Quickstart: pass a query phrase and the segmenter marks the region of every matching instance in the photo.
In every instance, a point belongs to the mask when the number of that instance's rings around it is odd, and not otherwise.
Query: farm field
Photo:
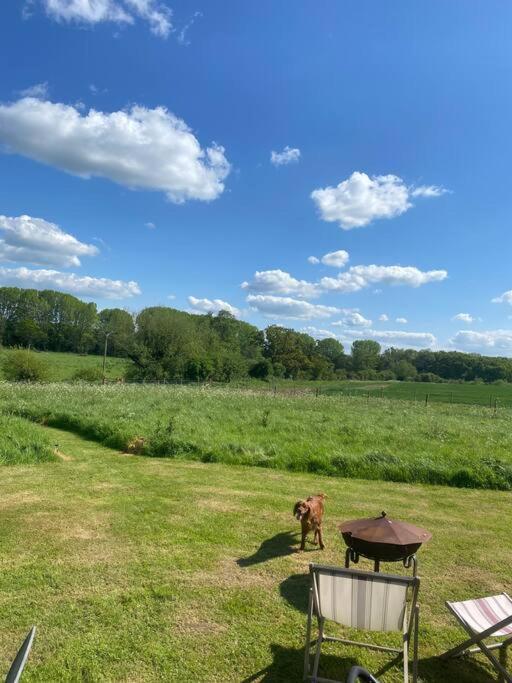
[[[444,601],[510,590],[511,543],[510,538],[510,493],[328,478],[315,475],[253,469],[225,465],[128,456],[62,431],[33,426],[58,447],[63,459],[38,465],[2,467],[0,547],[0,671],[5,671],[16,644],[34,622],[39,629],[23,681],[109,681],[280,682],[301,680],[309,561],[341,565],[344,551],[336,527],[341,520],[379,514],[383,508],[388,514],[424,526],[434,533],[432,541],[420,550],[420,676],[423,683],[487,683],[495,679],[482,657],[445,664],[434,657],[464,637],[444,607]],[[328,494],[324,535],[327,548],[323,553],[310,544],[304,554],[296,553],[299,526],[290,513],[296,499],[318,491]],[[361,649],[330,645],[323,660],[322,674],[343,679],[353,662],[360,662],[375,672],[389,661],[387,656]],[[394,666],[382,678],[387,683],[402,681],[400,669]],[[375,634],[381,644],[396,644],[395,635]],[[386,565],[399,572],[399,565]]]
[[[260,388],[265,388],[269,391],[273,391],[275,386],[278,392],[294,394],[301,391],[315,393],[319,392],[323,395],[333,395],[337,394],[375,398],[383,398],[424,402],[436,402],[477,405],[493,408],[496,400],[498,407],[512,407],[512,384],[454,383],[437,383],[394,381],[358,381],[354,380],[340,381],[303,381],[279,380],[264,387],[260,383]]]
[[[33,352],[45,362],[48,368],[49,379],[54,382],[67,381],[71,381],[74,375],[78,370],[96,368],[102,369],[103,360],[102,356],[92,355],[82,355],[70,353],[50,352],[41,352]],[[107,357],[106,368],[106,375],[108,379],[113,380],[118,379],[123,377],[127,363],[126,359],[121,358]],[[0,352],[0,379],[3,379],[1,365],[4,356],[13,352],[13,349],[2,349]]]
[[[512,412],[465,405],[429,404],[392,400],[370,400],[360,397],[299,395],[291,396],[215,387],[143,386],[94,386],[82,384],[14,385],[3,383],[0,387],[0,412],[28,418],[36,422],[65,429],[119,450],[148,455],[245,465],[346,477],[441,484],[463,487],[510,489],[512,485]]]
[[[0,415],[0,465],[28,464],[56,460],[48,436],[43,430],[21,418],[9,415]]]

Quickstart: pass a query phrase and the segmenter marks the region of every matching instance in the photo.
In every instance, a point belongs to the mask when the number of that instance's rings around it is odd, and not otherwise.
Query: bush
[[[73,381],[96,382],[101,382],[103,379],[103,375],[102,370],[98,367],[91,367],[87,368],[82,368],[76,371],[73,375],[72,379]]]
[[[2,367],[4,378],[10,381],[21,381],[32,382],[43,381],[48,378],[48,367],[45,361],[39,357],[33,352],[21,349],[9,353],[3,360]]]

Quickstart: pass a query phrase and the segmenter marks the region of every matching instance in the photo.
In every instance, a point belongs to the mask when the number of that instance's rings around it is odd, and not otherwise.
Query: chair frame
[[[506,668],[507,647],[512,644],[512,636],[507,636],[503,641],[496,641],[487,645],[483,641],[494,636],[492,635],[503,628],[512,624],[512,614],[506,617],[492,626],[480,632],[476,632],[464,622],[453,608],[450,602],[446,601],[446,605],[457,621],[468,634],[470,637],[459,645],[454,647],[440,655],[440,659],[447,659],[457,657],[468,656],[475,653],[484,654],[489,660],[495,668],[499,675],[498,681],[501,683],[512,683],[512,674]],[[493,655],[491,650],[499,649],[501,662]]]
[[[408,577],[320,565],[310,564],[311,587],[309,593],[309,599],[304,660],[304,675],[303,680],[313,683],[342,683],[333,679],[318,677],[321,647],[324,642],[337,642],[349,645],[363,647],[374,650],[396,654],[398,658],[403,659],[404,683],[409,683],[409,660],[410,646],[412,640],[412,665],[413,683],[417,682],[419,612],[418,595],[420,581],[418,577]],[[340,576],[359,578],[365,577],[375,581],[380,578],[384,581],[389,580],[405,585],[412,590],[409,615],[406,604],[402,632],[403,644],[401,648],[395,648],[330,636],[324,634],[325,617],[320,615],[318,589],[315,576],[318,571],[324,571]],[[318,627],[318,635],[315,640],[311,640],[313,616],[316,616]],[[313,665],[311,670],[311,646],[316,646]]]

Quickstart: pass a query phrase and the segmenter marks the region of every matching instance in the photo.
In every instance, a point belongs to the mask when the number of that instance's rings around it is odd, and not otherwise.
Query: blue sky
[[[470,3],[446,0],[423,2],[279,2],[119,0],[7,0],[0,11],[0,284],[57,288],[96,300],[100,306],[120,306],[136,311],[147,305],[170,305],[187,310],[214,310],[227,303],[241,317],[260,326],[276,322],[320,336],[335,335],[348,346],[354,338],[374,338],[386,345],[460,349],[507,356],[512,353],[511,207],[508,166],[511,155],[511,7],[502,2]]]

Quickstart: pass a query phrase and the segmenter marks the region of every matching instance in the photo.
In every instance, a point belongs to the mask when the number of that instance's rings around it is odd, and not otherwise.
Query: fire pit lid
[[[408,523],[388,518],[384,510],[379,517],[375,518],[360,519],[348,521],[340,524],[339,529],[342,534],[348,534],[357,539],[374,543],[401,545],[421,544],[427,542],[432,538],[432,534],[427,530]]]

